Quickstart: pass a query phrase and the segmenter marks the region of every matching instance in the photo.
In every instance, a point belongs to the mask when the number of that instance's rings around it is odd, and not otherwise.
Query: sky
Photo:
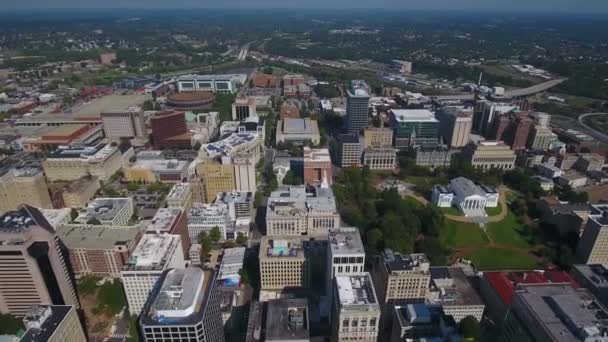
[[[518,12],[569,12],[608,13],[608,0],[21,0],[17,1],[1,0],[3,11],[12,10],[42,9],[121,8],[146,9],[163,8],[257,8],[261,9],[272,8],[306,8],[310,9],[363,8],[392,9],[405,10],[413,9],[420,10],[454,10],[477,11]]]

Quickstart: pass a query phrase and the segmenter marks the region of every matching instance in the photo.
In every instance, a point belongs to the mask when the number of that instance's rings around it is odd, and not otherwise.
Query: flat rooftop
[[[0,234],[19,234],[29,230],[30,229],[39,226],[54,234],[54,229],[44,216],[42,212],[38,209],[24,204],[21,208],[15,211],[9,211],[0,216]]]
[[[431,291],[439,292],[438,301],[442,306],[484,305],[484,303],[481,299],[472,285],[468,280],[462,269],[458,267],[448,267],[443,266],[439,267],[430,267],[429,271],[431,275]]]
[[[179,208],[160,208],[155,214],[148,226],[146,230],[148,232],[165,233],[169,233],[174,226],[174,224],[179,218],[183,211]]]
[[[385,264],[389,272],[396,271],[408,271],[418,269],[428,271],[429,265],[428,259],[425,254],[417,253],[419,254],[403,254],[386,249],[383,254]]]
[[[149,169],[155,172],[165,172],[176,171],[181,172],[188,168],[189,163],[188,161],[173,159],[158,159],[154,160],[150,159],[144,159],[142,160],[138,159],[130,168],[137,169]]]
[[[93,218],[95,218],[101,221],[112,221],[126,206],[132,205],[132,199],[125,197],[123,198],[97,198],[90,202],[87,207],[76,219],[76,221],[84,223]]]
[[[379,306],[371,277],[369,273],[365,273],[360,275],[344,276],[336,276],[335,278],[338,295],[337,299],[343,309],[363,306],[367,307],[372,306],[379,310]]]
[[[319,149],[311,149],[307,147],[304,147],[304,162],[326,162],[330,163],[331,161],[329,150],[327,148]]]
[[[308,303],[307,299],[279,299],[269,301],[267,308],[266,333],[266,341],[291,341],[289,340],[300,341],[309,340],[309,318]]]
[[[132,254],[125,267],[124,271],[153,270],[163,270],[176,248],[181,248],[180,235],[160,234],[144,234]]]
[[[33,154],[23,153],[17,153],[13,155],[6,156],[0,160],[0,176],[4,176],[6,174],[10,172],[17,177],[31,177],[39,175],[42,175],[42,171],[41,160]]]
[[[270,238],[266,236],[263,236],[260,243],[260,259],[289,258],[304,258],[303,241],[299,238],[286,237],[280,238]]]
[[[246,204],[250,203],[253,199],[253,193],[245,191],[234,191],[230,192],[221,192],[217,194],[216,199],[216,203],[226,203],[224,204],[233,203],[241,203]]]
[[[207,157],[224,156],[231,156],[235,153],[251,147],[258,139],[258,133],[234,133],[224,139],[211,143],[202,145],[200,151],[205,152]]]
[[[184,182],[182,183],[178,183],[173,185],[168,195],[167,194],[167,199],[180,199],[187,195],[186,194],[190,192],[191,187],[190,183]]]
[[[328,238],[332,254],[332,256],[355,255],[361,255],[365,253],[360,234],[359,229],[354,227],[341,227],[339,228],[329,229],[329,236]]]
[[[317,121],[306,118],[287,118],[278,121],[281,126],[283,134],[318,134],[319,131]]]
[[[33,310],[24,318],[26,325],[31,325],[32,327],[28,329],[19,341],[24,342],[47,342],[53,335],[59,326],[69,314],[70,310],[75,309],[73,306],[53,305],[45,305],[43,306],[37,306],[31,309]]]
[[[111,249],[116,246],[123,246],[136,239],[140,232],[140,227],[136,226],[121,228],[109,228],[102,226],[88,226],[86,227],[70,225],[57,227],[58,235],[68,248],[73,249],[77,248],[88,249]]]
[[[93,99],[90,101],[71,108],[66,114],[68,113],[77,118],[82,117],[100,117],[102,112],[110,111],[125,110],[127,109],[141,106],[145,100],[150,97],[147,95],[137,94],[123,95],[113,94]]]
[[[83,161],[87,161],[104,160],[118,149],[108,144],[101,143],[93,146],[84,146],[76,145],[64,147],[61,146],[56,150],[47,156],[47,159],[78,159]]]
[[[222,280],[230,278],[240,278],[239,272],[242,267],[245,256],[246,247],[236,247],[234,248],[230,248],[224,249],[223,257],[220,265],[218,278]]]
[[[391,111],[394,116],[396,121],[400,123],[413,122],[432,122],[437,123],[439,122],[435,117],[434,113],[429,110],[425,109],[391,109]]]

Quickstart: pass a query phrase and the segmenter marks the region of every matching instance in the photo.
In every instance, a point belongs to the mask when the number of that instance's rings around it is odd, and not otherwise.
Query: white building
[[[329,229],[328,244],[328,255],[327,259],[328,263],[327,271],[328,279],[327,284],[329,288],[327,294],[331,293],[335,277],[340,276],[358,275],[364,272],[365,257],[365,253],[364,249],[358,228],[352,227],[339,227],[337,228]]]
[[[88,204],[87,208],[83,210],[75,220],[78,223],[86,224],[92,220],[98,220],[100,224],[110,226],[126,226],[130,221],[134,213],[134,205],[132,199],[126,197],[124,198],[97,198]]]
[[[537,174],[540,176],[545,177],[551,179],[555,178],[560,177],[563,175],[563,170],[562,170],[558,167],[549,163],[544,163],[537,166]]]
[[[121,278],[128,304],[130,314],[139,315],[147,300],[150,293],[165,270],[172,268],[182,268],[185,266],[184,255],[181,243],[181,239],[179,235],[160,234],[144,234],[121,273]]]
[[[235,191],[231,192],[222,192],[217,194],[215,203],[220,203],[224,204],[228,206],[229,213],[229,217],[231,221],[235,221],[240,218],[247,218],[252,219],[254,214],[253,207],[253,203],[254,197],[252,192],[240,191]]]
[[[218,227],[221,233],[222,239],[227,239],[226,232],[230,223],[228,206],[226,204],[220,203],[209,204],[195,203],[189,212],[188,217],[188,229],[189,235],[192,241],[198,241],[199,235],[204,231],[207,235],[214,227]]]
[[[461,268],[457,267],[450,267],[440,266],[438,267],[430,267],[429,270],[431,277],[430,288],[426,295],[426,299],[427,303],[442,306],[445,314],[453,316],[454,320],[458,323],[467,316],[473,316],[480,322],[482,318],[485,307],[484,303],[481,299]]]
[[[228,74],[224,75],[184,75],[180,76],[176,79],[178,92],[195,91],[205,91],[217,93],[235,93],[239,87],[246,83],[247,79],[247,74]]]
[[[381,311],[370,273],[363,273],[358,275],[344,276],[339,276],[335,278],[335,283],[334,310],[332,319],[333,327],[333,340],[339,342],[353,341],[368,342],[377,342],[378,336]]]
[[[484,189],[478,186],[470,180],[462,177],[458,177],[450,181],[450,187],[454,193],[454,203],[462,211],[465,216],[486,216],[485,209],[487,207],[496,207],[498,204],[499,193],[491,188],[484,187]]]
[[[193,201],[193,197],[192,188],[190,183],[185,182],[174,184],[167,196],[167,206],[170,208],[183,208],[187,212],[191,207]]]
[[[447,208],[451,207],[454,200],[454,194],[452,190],[447,186],[437,185],[433,187],[432,194],[431,202],[438,207]]]

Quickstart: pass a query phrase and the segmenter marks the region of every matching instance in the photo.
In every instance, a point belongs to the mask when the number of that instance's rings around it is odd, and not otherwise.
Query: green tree
[[[263,68],[263,73],[265,74],[272,75],[273,73],[273,68],[270,66],[266,66],[268,67]]]
[[[73,221],[79,216],[79,211],[74,208],[72,208],[70,212],[70,220]]]
[[[480,324],[474,316],[468,316],[460,321],[459,326],[459,333],[466,339],[474,341],[478,339],[480,334]]]
[[[86,224],[93,225],[101,225],[101,222],[96,218],[94,217],[90,219],[86,222]]]
[[[0,313],[0,335],[8,334],[11,335],[16,334],[20,330],[24,329],[22,321],[16,317],[10,314],[6,314]]]
[[[126,302],[123,287],[121,283],[118,279],[115,279],[111,281],[106,281],[101,287],[97,295],[98,308],[109,315],[116,315],[126,306]]]
[[[292,170],[289,170],[286,174],[283,180],[283,184],[288,185],[299,185],[303,184],[303,181],[301,177],[296,175]]]
[[[130,191],[136,191],[140,188],[139,184],[138,184],[134,182],[129,182],[127,185],[127,190]]]
[[[373,251],[379,251],[381,248],[381,244],[383,240],[383,235],[381,230],[377,228],[375,228],[368,231],[366,237],[367,238],[366,243],[369,248]]]
[[[141,338],[139,334],[138,323],[138,319],[137,315],[131,315],[129,318],[129,326],[128,335],[129,335],[126,340],[128,342],[137,342],[141,341]],[[127,310],[124,314],[128,314]]]
[[[222,234],[220,228],[217,226],[215,226],[210,230],[209,237],[213,243],[215,243],[219,242],[222,238]]]
[[[201,246],[200,255],[201,262],[206,262],[208,259],[207,255],[210,253],[213,247],[213,242],[205,232],[202,232],[199,236],[199,242]]]
[[[95,293],[98,287],[97,288],[97,283],[100,279],[98,277],[91,275],[84,275],[86,276],[81,277],[78,282],[78,290],[80,294],[80,295],[85,296],[91,295]]]
[[[246,245],[247,243],[247,236],[241,232],[240,231],[237,235],[236,239],[236,243],[240,245]]]

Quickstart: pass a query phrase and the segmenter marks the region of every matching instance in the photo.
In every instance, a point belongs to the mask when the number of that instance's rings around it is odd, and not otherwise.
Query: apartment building
[[[332,341],[341,342],[351,341],[374,342],[378,340],[381,310],[373,285],[372,279],[369,273],[365,272],[357,275],[343,276],[336,276],[334,284],[334,297],[332,319]]]
[[[132,218],[134,213],[134,208],[133,199],[126,197],[122,198],[97,198],[88,204],[86,208],[81,211],[75,221],[82,224],[100,224],[110,226],[123,226],[128,225]]]
[[[76,307],[71,305],[34,305],[23,320],[26,332],[21,336],[20,342],[68,342],[85,342],[87,341]]]
[[[178,268],[164,271],[150,295],[139,319],[143,340],[149,342],[166,341],[225,342],[220,305],[220,294],[217,287],[216,275],[215,271],[209,271],[196,267],[190,267],[186,269]]]
[[[305,254],[304,245],[304,240],[299,237],[283,237],[271,238],[267,236],[263,236],[260,245],[259,260],[261,283],[261,289],[264,291],[274,291],[279,292],[286,289],[306,287],[308,284],[308,262]]]
[[[25,153],[20,153],[13,156],[7,156],[0,160],[0,212],[15,210],[24,204],[40,208],[51,208],[53,207],[49,193],[48,186],[39,160],[36,159]]]
[[[49,155],[46,160],[42,163],[47,179],[51,181],[60,181],[58,180],[71,181],[76,180],[89,175],[97,177],[100,181],[105,182],[114,174],[121,169],[122,165],[121,153],[118,147],[101,143],[94,146],[72,146],[58,149]]]
[[[473,146],[469,153],[469,159],[473,167],[485,169],[497,168],[504,170],[510,170],[514,168],[515,161],[516,157],[514,152],[510,148],[509,146],[499,141],[485,141],[476,146]]]
[[[107,277],[118,278],[123,267],[127,263],[141,236],[140,226],[122,227],[113,227],[84,225],[65,225],[57,228],[57,233],[63,243],[67,249],[71,266],[76,277],[79,278],[85,275],[94,275],[100,277]]]
[[[400,303],[405,300],[424,299],[428,290],[430,281],[430,274],[429,270],[430,264],[427,258],[424,254],[412,254],[406,255],[395,252],[391,250],[385,250],[381,257],[375,261],[373,270],[376,292],[381,303]]]
[[[161,234],[144,234],[121,272],[121,278],[124,288],[130,314],[135,315],[139,315],[148,299],[150,293],[156,285],[158,280],[167,269],[174,268],[183,268],[185,264],[184,260],[184,256],[181,245],[181,239],[179,235]]]
[[[0,217],[0,312],[22,317],[28,313],[32,305],[44,303],[56,305],[73,305],[78,306],[78,299],[76,295],[74,283],[68,271],[68,261],[64,256],[60,240],[54,229],[37,208],[24,205],[17,210],[8,212]]]
[[[340,217],[337,209],[333,192],[329,187],[323,185],[312,188],[312,192],[307,192],[306,186],[295,186],[285,187],[276,191],[272,192],[268,200],[266,220],[267,236],[299,236],[304,235],[317,236],[323,239],[327,239],[328,229],[335,228],[340,226]]]
[[[62,195],[65,207],[79,209],[84,208],[94,199],[97,192],[101,187],[98,177],[88,176],[79,179],[79,180],[69,183],[67,187],[63,191]]]

